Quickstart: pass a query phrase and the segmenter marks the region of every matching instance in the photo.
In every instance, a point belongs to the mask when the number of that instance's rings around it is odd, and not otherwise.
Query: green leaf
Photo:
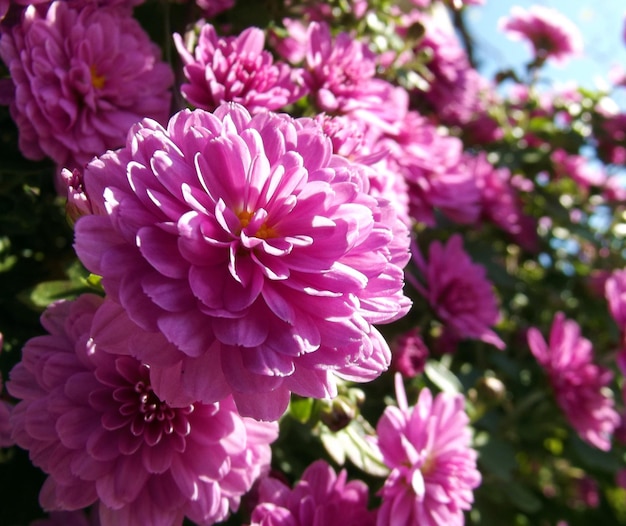
[[[365,429],[370,425],[360,416],[352,420],[348,426],[337,432],[332,432],[327,426],[322,426],[320,437],[325,448],[331,457],[340,465],[344,465],[347,457],[356,467],[373,476],[385,477],[390,472],[383,462],[380,454],[371,441],[372,435]]]
[[[455,394],[462,391],[463,387],[458,378],[444,365],[438,361],[430,360],[426,363],[424,372],[428,379],[440,389],[441,391]]]
[[[70,299],[74,298],[81,293],[85,291],[84,287],[72,281],[66,280],[57,280],[55,281],[49,281],[40,283],[31,290],[27,297],[29,303],[39,308],[44,308],[56,301],[62,299]]]
[[[295,419],[304,424],[309,421],[312,413],[314,402],[313,398],[300,398],[292,397],[289,408],[289,414]]]

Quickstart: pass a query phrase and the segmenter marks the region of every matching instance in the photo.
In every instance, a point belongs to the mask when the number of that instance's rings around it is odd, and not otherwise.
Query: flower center
[[[173,436],[177,435],[181,438],[189,434],[192,429],[188,418],[194,409],[194,405],[178,408],[172,408],[167,403],[160,400],[151,387],[149,380],[149,368],[141,364],[136,382],[124,387],[120,387],[114,391],[113,397],[120,402],[119,413],[130,425],[130,432],[137,437],[141,436],[148,445],[153,446],[166,436]]]
[[[169,407],[167,403],[161,401],[155,394],[151,386],[140,380],[135,384],[134,389],[139,396],[138,410],[140,415],[146,423],[150,423],[154,421],[167,422],[171,425],[164,426],[167,434],[172,433],[171,422],[175,415],[175,410]]]
[[[94,88],[98,89],[102,89],[105,85],[106,77],[103,75],[98,75],[95,65],[91,65],[90,68],[91,82]]]
[[[435,455],[428,455],[425,460],[420,469],[420,470],[424,476],[427,476],[431,474],[435,470],[436,464],[436,460],[434,456]]]
[[[238,215],[242,231],[250,227],[246,233],[247,235],[256,237],[257,238],[266,239],[274,237],[277,235],[274,229],[268,226],[264,220],[258,218],[255,213],[243,210]]]

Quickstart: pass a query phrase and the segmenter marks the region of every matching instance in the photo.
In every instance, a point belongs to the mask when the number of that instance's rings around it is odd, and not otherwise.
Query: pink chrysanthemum
[[[185,407],[172,407],[158,398],[151,387],[148,368],[132,357],[104,353],[90,336],[92,320],[103,299],[85,294],[73,302],[60,302],[49,307],[41,318],[49,334],[31,339],[24,347],[22,359],[13,369],[7,386],[12,396],[20,399],[12,414],[13,435],[18,445],[29,451],[32,462],[49,475],[40,491],[40,503],[48,511],[75,510],[97,503],[102,526],[146,524],[181,525],[185,515],[198,524],[208,525],[224,519],[269,463],[271,452],[268,444],[277,437],[277,425],[239,417],[231,397],[216,404],[193,403]]]
[[[175,347],[163,351],[140,345],[138,358],[151,365],[152,375],[162,374],[158,394],[171,403],[182,404],[188,399],[214,402],[232,392],[242,414],[276,420],[287,406],[290,392],[317,398],[335,396],[335,374],[361,381],[377,376],[389,366],[389,346],[372,324],[386,323],[401,317],[410,306],[402,291],[404,266],[408,260],[408,232],[388,202],[369,195],[368,169],[332,154],[331,142],[311,119],[299,120],[264,112],[253,117],[238,104],[225,104],[213,114],[200,110],[179,112],[165,129],[149,119],[132,127],[126,148],[107,154],[89,164],[83,178],[94,214],[81,217],[76,224],[76,251],[89,270],[103,277],[104,290],[127,310],[131,319],[148,332],[162,332]]]
[[[420,293],[427,299],[437,315],[455,337],[478,339],[495,346],[499,349],[503,349],[505,344],[490,327],[498,322],[499,316],[497,302],[492,285],[486,278],[486,271],[484,267],[471,261],[470,256],[464,251],[461,235],[455,234],[445,245],[435,240],[429,247],[428,262],[424,259],[416,245],[413,250],[413,258],[418,269],[422,273],[422,283],[411,276],[411,282]]]
[[[581,33],[575,24],[561,13],[553,8],[537,5],[533,5],[527,10],[519,6],[512,6],[509,17],[503,17],[499,22],[500,28],[512,38],[518,40],[526,40],[531,44],[536,59],[541,60],[551,58],[558,62],[562,62],[571,56],[581,54],[583,47],[583,41]]]
[[[526,249],[532,249],[536,243],[536,227],[532,218],[523,213],[521,201],[514,186],[510,171],[506,167],[496,168],[489,162],[485,153],[474,156],[465,155],[465,161],[476,182],[481,195],[481,219],[491,222],[512,236],[515,241]]]
[[[412,329],[398,336],[393,342],[391,347],[392,351],[392,368],[396,371],[401,373],[404,377],[411,378],[423,372],[430,353],[421,336],[419,330]]]
[[[179,34],[174,34],[174,40],[184,65],[184,74],[189,82],[182,84],[181,91],[189,102],[199,108],[212,111],[224,102],[235,102],[243,104],[252,114],[263,110],[277,110],[295,101],[305,94],[305,90],[300,70],[294,69],[284,63],[274,63],[271,54],[264,49],[265,39],[263,31],[255,27],[246,28],[240,35],[232,37],[219,37],[211,24],[203,23],[200,27],[198,39],[192,56]]]
[[[465,50],[456,35],[453,27],[445,17],[426,15],[421,15],[416,18],[425,27],[425,34],[419,41],[413,53],[419,54],[427,54],[429,58],[425,65],[429,73],[427,90],[417,92],[413,98],[416,105],[422,108],[426,102],[426,108],[435,114],[436,118],[448,125],[464,125],[476,120],[476,116],[487,112],[481,92],[489,93],[490,88],[488,83],[472,66]],[[410,23],[415,23],[414,17],[409,17]]]
[[[378,511],[377,526],[414,526],[460,526],[464,524],[464,510],[469,510],[473,501],[473,490],[480,485],[481,477],[476,465],[477,453],[470,447],[471,437],[468,417],[464,410],[464,397],[459,394],[440,393],[434,398],[428,388],[422,389],[416,405],[409,407],[400,374],[396,374],[396,393],[399,407],[387,406],[377,425],[377,441],[385,464],[392,470],[380,492],[382,503]]]
[[[308,27],[304,79],[316,106],[322,111],[334,114],[349,115],[356,119],[384,129],[390,128],[406,114],[408,103],[406,92],[381,79],[375,78],[376,68],[375,56],[364,43],[357,41],[347,33],[340,33],[333,37],[327,24],[314,22]]]
[[[338,475],[325,461],[319,460],[309,466],[292,490],[277,479],[269,477],[262,479],[258,491],[259,502],[252,513],[250,526],[309,526],[341,524],[343,526],[375,526],[375,513],[367,509],[368,501],[368,487],[360,480],[347,481],[346,471],[342,470]]]
[[[594,364],[592,344],[589,340],[581,336],[580,328],[576,322],[565,318],[564,314],[560,312],[555,315],[550,332],[549,343],[545,341],[538,329],[533,327],[528,330],[527,338],[530,349],[541,366],[545,369],[554,390],[557,402],[573,427],[582,439],[599,449],[610,450],[610,437],[619,422],[619,417],[614,408],[613,398],[607,395],[612,376],[611,371]]]
[[[478,219],[480,211],[480,193],[473,175],[466,165],[463,156],[463,145],[458,138],[444,135],[424,118],[415,112],[411,112],[399,123],[397,133],[385,135],[377,143],[373,151],[384,151],[388,154],[387,164],[390,170],[402,174],[408,186],[409,212],[414,221],[421,222],[433,227],[436,223],[435,210],[440,211],[449,218],[459,223],[473,223]]]
[[[48,156],[61,166],[80,168],[95,156],[122,145],[127,132],[132,124],[144,117],[165,121],[169,113],[170,97],[169,88],[174,78],[170,67],[159,59],[160,53],[136,20],[123,10],[92,5],[77,9],[62,0],[51,4],[44,16],[33,5],[26,9],[22,23],[5,32],[0,40],[0,56],[8,67],[16,88],[16,97],[10,108],[19,130],[19,148],[28,159],[38,160]]]

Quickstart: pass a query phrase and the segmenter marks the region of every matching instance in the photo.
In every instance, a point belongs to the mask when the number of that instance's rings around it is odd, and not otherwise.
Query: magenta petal
[[[290,396],[289,390],[285,388],[280,388],[265,394],[261,397],[253,393],[247,393],[235,392],[233,396],[237,405],[237,409],[242,416],[249,416],[262,421],[277,421],[281,417],[288,407]]]
[[[140,250],[145,259],[158,271],[166,277],[178,279],[186,277],[188,272],[188,265],[179,257],[177,249],[177,238],[168,233],[156,227],[144,227],[137,232],[137,243]]]
[[[268,324],[259,318],[248,319],[244,318],[222,319],[215,320],[213,324],[213,330],[218,340],[227,345],[250,347],[254,347],[263,343],[268,335],[269,329]]]

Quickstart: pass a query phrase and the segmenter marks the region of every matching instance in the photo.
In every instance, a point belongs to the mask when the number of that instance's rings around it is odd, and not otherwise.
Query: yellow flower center
[[[267,239],[275,236],[276,232],[270,227],[269,228],[264,222],[253,236],[262,239]],[[240,222],[242,230],[248,226],[252,217],[254,214],[246,210],[242,210],[238,215]]]
[[[94,65],[92,65],[91,67],[90,65],[91,82],[94,88],[98,89],[102,89],[104,86],[106,79],[107,78],[103,75],[98,74]]]

